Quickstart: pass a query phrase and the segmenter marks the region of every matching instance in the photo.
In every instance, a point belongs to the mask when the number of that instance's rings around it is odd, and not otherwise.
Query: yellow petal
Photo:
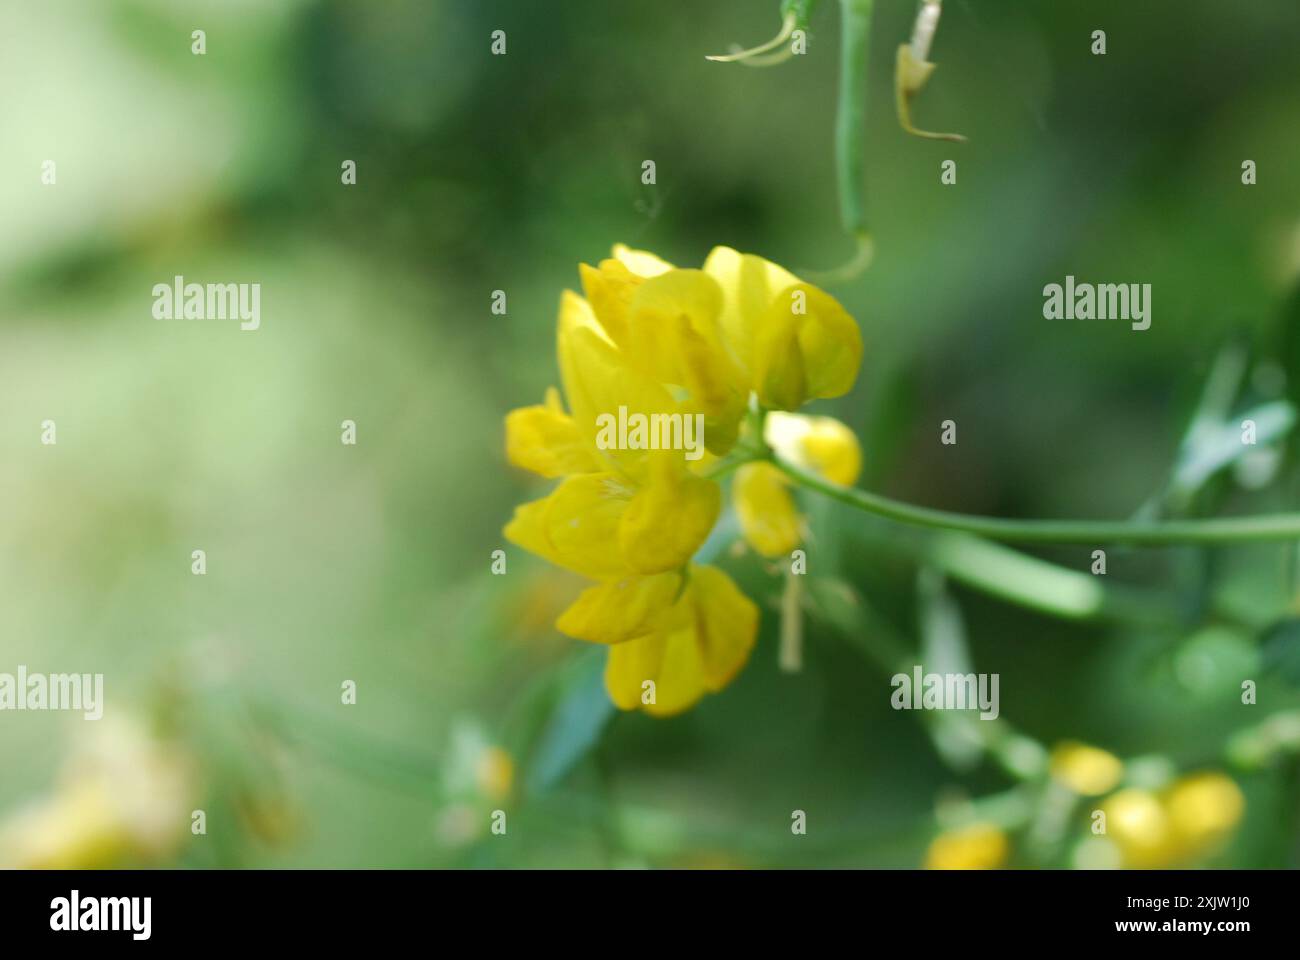
[[[609,651],[605,677],[607,690],[616,706],[623,710],[641,709],[652,716],[663,717],[676,715],[694,706],[707,692],[700,649],[691,628],[684,627],[668,632],[660,632],[612,646]]]
[[[622,244],[615,244],[612,251],[615,258],[629,268],[634,274],[646,278],[657,276],[674,269],[673,265],[651,253],[630,248]]]
[[[716,483],[689,473],[677,452],[669,451],[653,456],[647,482],[636,492],[623,516],[616,541],[629,567],[645,574],[680,568],[686,564],[704,542],[716,521],[721,505],[721,491]]]
[[[707,692],[716,692],[730,682],[744,665],[754,645],[758,624],[758,611],[725,574],[715,568],[704,566],[690,569],[690,585],[674,606],[663,613],[652,633],[611,646],[605,676],[607,689],[614,703],[622,709],[641,709],[654,716],[671,716],[690,708]]]
[[[630,572],[617,547],[619,528],[632,493],[614,473],[576,475],[566,478],[548,497],[519,506],[503,532],[510,541],[566,569],[597,580],[619,579]]]
[[[644,278],[634,273],[622,261],[611,259],[602,261],[596,268],[581,263],[579,270],[585,296],[600,325],[614,343],[626,349],[627,345],[627,320],[628,306],[637,287],[643,282]]]
[[[705,685],[710,692],[717,692],[731,682],[747,661],[756,639],[759,619],[758,609],[752,601],[742,593],[724,572],[711,566],[696,566],[691,568],[690,588],[696,609],[696,641],[700,649]]]
[[[594,440],[596,430],[595,421],[598,414],[607,410],[615,392],[622,364],[616,349],[599,324],[587,301],[570,291],[565,291],[561,298],[557,335],[558,360],[564,394],[574,420],[583,436]]]
[[[645,281],[634,291],[629,304],[629,350],[634,350],[636,359],[663,382],[679,384],[689,390],[699,409],[707,411],[720,409],[738,388],[740,375],[723,336],[719,318],[723,305],[723,294],[717,282],[705,272],[696,270],[674,270]]]
[[[724,304],[720,317],[721,326],[744,371],[752,378],[754,370],[754,347],[760,322],[779,292],[799,283],[799,279],[788,271],[758,256],[739,253],[733,249],[721,246],[712,249],[702,268],[719,283],[724,295]]]
[[[769,463],[750,463],[737,470],[732,485],[732,495],[743,535],[752,547],[762,555],[771,558],[786,555],[801,543],[801,520],[783,474]]]
[[[621,710],[632,710],[643,706],[642,698],[649,694],[645,685],[649,681],[656,685],[667,645],[667,636],[661,632],[652,634],[610,646],[605,673],[605,685],[612,701]],[[653,694],[657,700],[657,689]]]
[[[681,574],[672,572],[651,576],[636,576],[587,588],[557,620],[556,627],[568,636],[592,642],[611,644],[621,643],[650,633],[674,604],[681,586]]]
[[[688,626],[668,633],[663,640],[663,650],[656,676],[654,703],[641,703],[641,709],[652,716],[665,717],[679,714],[695,706],[707,691],[706,676],[701,650],[695,631]],[[618,649],[612,648],[611,653]]]
[[[617,416],[620,406],[626,407],[629,414],[642,413],[648,415],[675,411],[676,406],[665,389],[645,376],[630,369],[624,357],[600,327],[588,303],[576,294],[566,291],[562,298],[558,326],[558,348],[560,372],[566,398],[579,433],[598,451],[599,419],[602,415]],[[607,450],[603,454],[622,469],[632,469],[644,459],[644,451]]]
[[[723,454],[734,444],[748,399],[748,385],[720,327],[719,315],[723,305],[722,293],[716,281],[702,270],[675,270],[642,282],[633,295],[627,310],[627,354],[639,369],[655,381],[674,386],[681,410],[688,413],[699,413],[705,417],[705,444],[714,453]]]
[[[507,458],[511,464],[547,477],[555,477],[573,473],[594,472],[603,469],[601,462],[586,442],[569,416],[549,405],[538,405],[513,410],[506,416],[506,448]]]
[[[861,335],[855,322],[834,298],[810,285],[800,283],[779,293],[759,321],[754,350],[754,386],[762,404],[775,409],[794,410],[809,400],[843,395],[852,387],[861,361],[862,351]]]

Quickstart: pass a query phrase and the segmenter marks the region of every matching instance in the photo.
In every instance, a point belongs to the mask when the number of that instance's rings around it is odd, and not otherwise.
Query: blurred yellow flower
[[[492,802],[499,802],[509,796],[513,785],[515,769],[513,760],[508,752],[497,746],[490,746],[477,758],[475,772],[478,789],[486,799]]]
[[[1123,763],[1116,757],[1107,751],[1075,741],[1064,741],[1051,750],[1050,770],[1053,777],[1076,793],[1083,796],[1097,796],[1109,792],[1118,784],[1123,774]]]
[[[74,869],[110,867],[141,861],[160,861],[175,852],[190,826],[190,805],[193,775],[188,759],[174,746],[154,738],[134,721],[106,719],[96,722],[67,763],[61,784],[51,797],[33,803],[0,825],[0,867],[30,869]]]
[[[1167,790],[1165,803],[1172,826],[1189,852],[1198,853],[1216,844],[1231,832],[1241,820],[1245,806],[1244,796],[1234,781],[1221,773],[1207,772],[1192,775],[1179,779]]]
[[[436,815],[435,828],[439,840],[448,847],[460,847],[472,843],[485,835],[490,826],[492,809],[508,801],[514,787],[516,768],[515,760],[509,751],[492,742],[482,724],[474,717],[457,717],[451,727],[449,745],[444,757],[441,781],[444,800]]]
[[[934,838],[928,849],[925,864],[927,869],[953,870],[966,869],[997,869],[1006,863],[1009,852],[1009,844],[1005,833],[994,824],[982,822],[943,832]]]
[[[1167,863],[1177,855],[1177,844],[1167,815],[1157,795],[1147,790],[1136,788],[1126,788],[1109,797],[1101,807],[1106,816],[1106,834],[1119,848],[1124,866],[1138,868],[1158,867]]]
[[[34,804],[6,822],[0,841],[0,868],[35,869],[88,869],[109,867],[126,858],[133,844],[131,833],[116,808],[109,787],[100,781],[74,781],[48,799]]]

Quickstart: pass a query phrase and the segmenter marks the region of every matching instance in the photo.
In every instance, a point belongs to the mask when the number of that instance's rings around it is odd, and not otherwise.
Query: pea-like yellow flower
[[[788,478],[771,463],[757,462],[741,466],[732,482],[732,493],[741,530],[747,542],[761,555],[773,559],[788,554],[804,540],[803,521],[792,496]],[[800,415],[775,411],[767,415],[763,437],[780,458],[818,474],[835,483],[848,486],[856,482],[861,470],[862,454],[856,435],[844,424],[832,417]]]
[[[700,270],[680,269],[648,253],[616,245],[611,258],[580,268],[584,297],[568,291],[561,298],[557,335],[561,392],[551,388],[542,404],[512,411],[506,418],[506,452],[510,463],[560,482],[547,497],[518,507],[504,531],[509,541],[595,582],[556,621],[561,633],[610,646],[605,680],[612,700],[621,708],[663,715],[680,712],[729,683],[749,657],[757,632],[758,610],[720,569],[690,563],[712,529],[721,508],[721,488],[703,474],[711,459],[733,447],[750,408],[794,409],[811,399],[842,395],[853,385],[863,348],[855,322],[832,297],[763,259],[716,247]],[[781,475],[768,464],[749,464],[738,470],[734,490],[743,530],[760,551],[771,556],[798,542],[801,521]],[[860,468],[861,453],[847,428],[827,418],[800,418],[789,458],[841,483],[851,483]],[[654,443],[610,444],[605,421],[617,412],[621,421],[698,418],[701,446],[692,458]]]
[[[1053,777],[1077,794],[1084,796],[1097,796],[1107,793],[1117,785],[1123,774],[1123,763],[1110,752],[1075,741],[1066,741],[1057,745],[1051,753],[1050,770]]]
[[[1004,865],[1009,853],[1009,844],[1005,833],[994,824],[981,822],[943,832],[934,838],[928,849],[925,863],[926,869],[959,870],[983,870],[996,869]]]

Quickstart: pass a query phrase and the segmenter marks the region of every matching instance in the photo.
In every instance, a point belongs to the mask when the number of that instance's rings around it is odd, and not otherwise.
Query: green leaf
[[[525,786],[530,793],[543,792],[558,783],[596,744],[616,710],[605,689],[603,679],[604,658],[594,649],[593,656],[582,658],[572,682],[555,707],[530,762]]]

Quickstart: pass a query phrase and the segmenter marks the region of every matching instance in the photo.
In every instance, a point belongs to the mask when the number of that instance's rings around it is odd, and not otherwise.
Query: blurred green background
[[[889,704],[890,685],[863,645],[920,643],[926,596],[894,530],[836,506],[808,501],[818,587],[849,610],[810,609],[804,672],[776,669],[776,577],[752,554],[719,560],[765,612],[758,647],[738,681],[678,719],[613,714],[598,683],[603,652],[559,636],[550,625],[581,584],[507,545],[499,532],[514,506],[547,488],[504,463],[502,417],[555,384],[554,321],[559,293],[619,241],[695,266],[716,243],[763,255],[796,271],[830,267],[851,252],[839,229],[831,152],[839,38],[837,4],[817,8],[807,54],[770,70],[706,62],[705,55],[768,38],[779,26],[775,0],[357,1],[52,0],[0,8],[0,672],[104,672],[108,714],[139,724],[87,749],[92,723],[57,713],[0,714],[0,830],[90,836],[88,862],[279,866],[918,866],[939,826],[933,812],[1018,788],[998,766]],[[965,146],[907,138],[893,117],[893,50],[911,34],[912,0],[878,0],[872,40],[867,155],[874,266],[834,291],[860,323],[868,349],[855,391],[814,409],[847,421],[864,441],[864,486],[924,505],[1007,516],[1126,517],[1165,491],[1212,368],[1227,370],[1226,415],[1296,391],[1300,249],[1300,11],[1291,0],[1019,4],[948,0],[932,55],[941,67],[914,107],[918,125],[968,134]],[[1277,545],[1111,552],[1107,583],[1141,588],[1176,609],[1173,619],[1066,622],[951,583],[973,669],[1001,674],[1001,715],[1044,746],[1076,738],[1175,772],[1227,769],[1246,795],[1241,827],[1205,862],[1242,867],[1296,865],[1298,797],[1294,749],[1245,761],[1239,738],[1300,707],[1300,659],[1285,619],[1297,611],[1293,550]],[[174,774],[182,837],[95,846],[96,803],[58,800],[107,754]],[[1284,442],[1273,460],[1234,462],[1188,492],[1178,509],[1194,514],[1295,509],[1298,474]],[[151,287],[174,277],[262,284],[262,325],[153,320]],[[1042,287],[1065,278],[1153,285],[1152,325],[1042,319]],[[1070,865],[1088,822],[1080,809],[1044,841],[1011,826],[1012,864]],[[1039,556],[1086,571],[1089,548],[1038,551]],[[1240,704],[1240,677],[1259,681],[1258,705]],[[955,448],[937,443],[943,419],[960,424]],[[487,833],[493,808],[509,813],[506,836]],[[190,836],[190,809],[206,810],[207,836]],[[490,553],[507,549],[509,574],[490,575]],[[957,160],[957,185],[939,184],[942,160]],[[358,445],[339,444],[342,420],[356,420]],[[794,809],[808,812],[808,836],[791,835]],[[43,420],[57,421],[57,446],[39,443]],[[1107,55],[1090,54],[1092,30],[1107,31]],[[207,575],[190,574],[193,549],[207,551]],[[494,289],[507,291],[508,315],[489,312]],[[507,34],[508,55],[489,55],[495,29]],[[1258,185],[1241,185],[1244,159],[1258,164]],[[342,161],[357,162],[356,186],[340,184]],[[339,703],[343,680],[357,682],[357,704]],[[193,29],[206,30],[207,54],[190,53]],[[643,160],[656,161],[657,185],[640,183]],[[58,183],[41,184],[41,163],[53,159]]]

